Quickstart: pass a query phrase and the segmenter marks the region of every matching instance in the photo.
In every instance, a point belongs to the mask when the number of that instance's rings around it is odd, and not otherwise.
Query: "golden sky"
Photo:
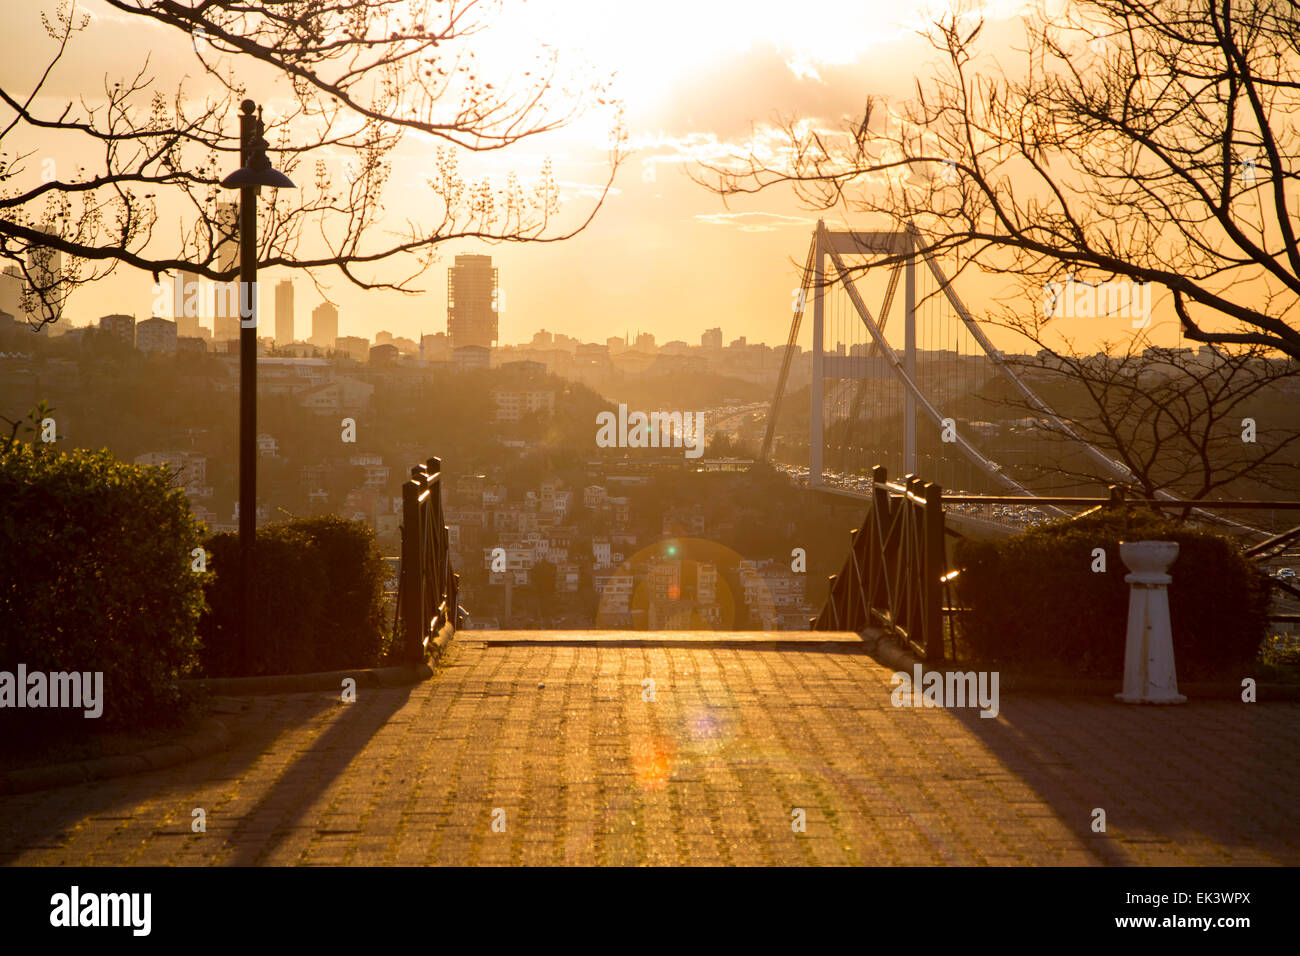
[[[505,0],[479,48],[484,65],[508,71],[546,42],[557,48],[563,63],[613,77],[613,93],[623,101],[631,155],[593,226],[575,239],[559,244],[447,244],[420,282],[424,295],[358,291],[334,271],[319,276],[340,308],[340,334],[372,336],[381,329],[408,336],[445,330],[446,268],[458,253],[489,253],[498,267],[505,300],[500,326],[503,343],[526,341],[538,327],[597,341],[638,330],[653,332],[660,343],[679,338],[698,345],[701,330],[721,325],[725,342],[741,335],[774,344],[785,340],[792,294],[816,216],[777,190],[726,206],[684,174],[690,163],[717,158],[779,117],[794,114],[830,124],[860,114],[867,94],[905,99],[937,55],[915,32],[944,5],[918,6],[887,0],[663,0],[651,5],[616,4],[603,0]],[[77,96],[93,97],[105,80],[135,74],[148,54],[152,72],[167,79],[199,73],[188,39],[137,18],[120,15],[97,0],[79,0],[97,19],[79,38],[36,105],[49,111]],[[527,183],[549,157],[566,199],[562,218],[584,215],[607,173],[609,113],[594,113],[573,126],[467,162],[466,168],[497,176],[513,170]],[[39,20],[54,0],[0,0],[7,29],[0,39],[0,78],[8,88],[26,89],[51,48]],[[74,324],[86,324],[107,312],[150,313],[152,279],[125,271],[74,295],[67,311]],[[412,134],[398,147],[387,208],[396,219],[417,213],[421,185],[431,162],[431,139]],[[986,36],[1006,35],[1008,54],[1021,4],[985,4]],[[305,275],[296,275],[298,338],[309,335],[309,314],[321,298]],[[977,315],[983,303],[997,288],[972,284],[962,295]],[[263,271],[263,316],[271,315],[270,288],[285,270]],[[874,228],[880,224],[844,222],[837,212],[826,216],[832,228]],[[273,115],[276,97],[251,90]]]

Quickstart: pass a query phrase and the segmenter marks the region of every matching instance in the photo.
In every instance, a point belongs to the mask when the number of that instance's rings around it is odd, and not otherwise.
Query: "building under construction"
[[[468,346],[493,347],[498,339],[498,270],[492,267],[491,257],[486,255],[457,255],[453,266],[448,269],[447,332],[452,350]]]

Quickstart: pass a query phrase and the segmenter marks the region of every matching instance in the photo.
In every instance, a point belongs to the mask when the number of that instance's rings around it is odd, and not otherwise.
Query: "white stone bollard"
[[[1188,699],[1178,693],[1170,621],[1167,586],[1173,580],[1167,571],[1179,553],[1179,543],[1166,541],[1120,542],[1121,558],[1131,572],[1124,580],[1131,585],[1123,689],[1115,698],[1127,703],[1178,704]]]

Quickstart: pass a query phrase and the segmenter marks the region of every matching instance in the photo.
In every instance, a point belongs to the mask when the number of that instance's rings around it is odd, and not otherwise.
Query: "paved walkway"
[[[1104,699],[1003,695],[999,717],[983,720],[975,710],[897,709],[891,705],[890,671],[866,656],[851,635],[816,635],[832,643],[781,643],[799,635],[672,635],[673,642],[646,643],[644,632],[577,644],[583,632],[463,632],[434,679],[405,689],[362,689],[353,705],[321,693],[248,698],[230,750],[168,770],[0,800],[0,862],[27,864],[1230,864],[1300,863],[1300,704],[1195,703],[1179,708],[1126,707]],[[1092,832],[1094,807],[1106,810],[1106,833]],[[206,833],[190,830],[195,808],[206,811]]]

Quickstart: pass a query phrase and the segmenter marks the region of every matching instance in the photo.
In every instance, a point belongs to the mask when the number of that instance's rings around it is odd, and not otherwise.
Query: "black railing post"
[[[869,520],[871,524],[871,539],[868,545],[867,570],[868,586],[866,596],[868,604],[868,623],[871,619],[871,609],[888,594],[889,588],[887,577],[889,566],[886,557],[886,549],[891,527],[891,516],[887,469],[883,466],[874,466],[872,470],[872,504]]]
[[[904,602],[902,624],[909,642],[916,646],[924,647],[924,628],[926,604],[924,537],[924,507],[920,500],[922,493],[922,481],[918,476],[911,474],[904,478],[905,493],[903,506],[906,510],[904,532],[900,555],[904,580]]]
[[[453,628],[460,628],[462,623],[459,605],[459,583],[460,577],[459,573],[453,572],[451,576],[450,605],[451,620]]]
[[[840,617],[836,591],[838,575],[833,574],[828,576],[828,604],[831,614],[829,622],[830,628],[836,630],[840,629]]]
[[[923,612],[923,636],[927,661],[942,661],[945,656],[943,626],[942,580],[945,564],[945,541],[941,486],[935,483],[925,483],[923,491],[924,503]]]
[[[421,623],[423,598],[420,505],[421,484],[418,478],[419,468],[412,468],[412,479],[402,485],[403,509],[403,523],[401,533],[402,550],[400,578],[402,630],[401,636],[406,656],[413,661],[417,660],[422,641],[423,627]]]
[[[397,636],[408,659],[414,663],[423,662],[431,636],[444,625],[459,627],[459,577],[452,571],[450,555],[450,529],[446,523],[441,496],[441,458],[429,457],[425,463],[411,468],[410,478],[403,486],[403,519],[401,531],[401,568],[399,578],[399,606],[400,632]]]
[[[857,631],[861,628],[857,626],[858,617],[859,597],[863,586],[861,565],[857,558],[857,540],[860,529],[856,528],[849,530],[849,557],[845,566],[850,572],[846,590],[846,609],[845,613],[846,629]]]

